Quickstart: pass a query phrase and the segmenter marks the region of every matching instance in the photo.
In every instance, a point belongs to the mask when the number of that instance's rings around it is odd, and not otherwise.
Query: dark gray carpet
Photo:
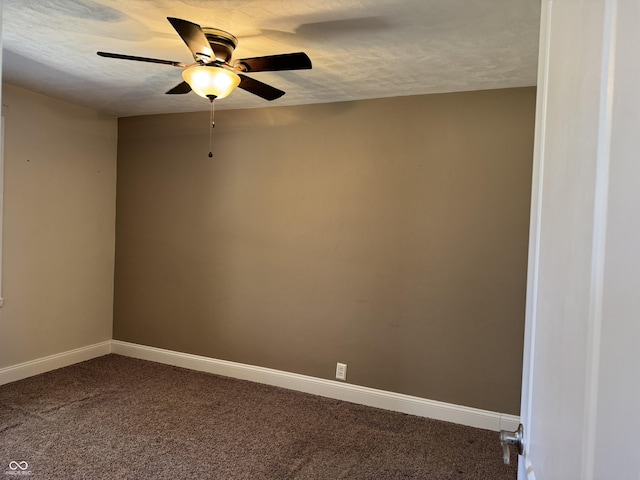
[[[516,468],[503,465],[497,433],[358,405],[277,388],[114,355],[109,355],[0,387],[0,477],[42,479],[191,479],[250,480],[295,479],[475,479],[516,479]],[[28,469],[23,472],[14,462],[28,462]],[[19,471],[30,475],[8,476]]]

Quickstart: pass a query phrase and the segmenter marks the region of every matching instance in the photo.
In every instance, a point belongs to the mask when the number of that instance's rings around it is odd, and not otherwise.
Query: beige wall
[[[3,93],[5,182],[4,187],[3,286],[4,305],[0,310],[0,367],[12,365],[111,339],[114,258],[115,190],[117,143],[117,119],[90,110],[5,84]]]
[[[240,111],[217,112],[213,159],[208,158],[208,112],[119,119],[114,338],[138,343],[325,378],[334,378],[336,361],[348,363],[348,382],[432,399],[508,413],[518,413],[519,407],[535,89],[527,88]]]

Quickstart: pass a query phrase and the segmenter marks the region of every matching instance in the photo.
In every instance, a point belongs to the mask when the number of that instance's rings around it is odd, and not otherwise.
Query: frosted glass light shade
[[[220,67],[212,66],[194,66],[186,69],[182,72],[183,79],[187,82],[195,93],[205,98],[209,98],[212,94],[217,99],[223,98],[229,95],[240,83],[240,77],[232,71]]]

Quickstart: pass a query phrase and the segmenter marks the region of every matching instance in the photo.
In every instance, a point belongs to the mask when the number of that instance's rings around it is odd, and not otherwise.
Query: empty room
[[[637,326],[625,320],[636,297],[617,286],[633,282],[635,251],[623,262],[613,252],[625,251],[637,233],[621,220],[632,204],[627,183],[638,172],[624,162],[635,147],[625,125],[634,124],[627,105],[637,105],[635,87],[612,74],[612,57],[628,78],[638,73],[635,57],[615,49],[638,36],[621,18],[639,12],[617,6],[557,8],[537,0],[445,1],[233,2],[229,1],[5,0],[2,6],[2,242],[0,296],[0,474],[8,478],[427,479],[604,478],[600,472],[632,472],[638,461],[618,462],[635,443],[622,437],[615,457],[604,444],[629,409],[617,402],[640,394],[608,373],[639,358],[626,339],[637,338]],[[561,456],[554,431],[577,426],[578,453]],[[591,43],[577,42],[591,31],[600,32]]]

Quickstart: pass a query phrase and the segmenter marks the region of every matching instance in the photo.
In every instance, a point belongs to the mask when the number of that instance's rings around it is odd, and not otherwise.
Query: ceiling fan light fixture
[[[195,93],[205,98],[213,98],[220,99],[229,95],[240,83],[240,77],[235,73],[222,67],[214,66],[195,66],[185,69],[182,73],[182,77],[190,86]]]

